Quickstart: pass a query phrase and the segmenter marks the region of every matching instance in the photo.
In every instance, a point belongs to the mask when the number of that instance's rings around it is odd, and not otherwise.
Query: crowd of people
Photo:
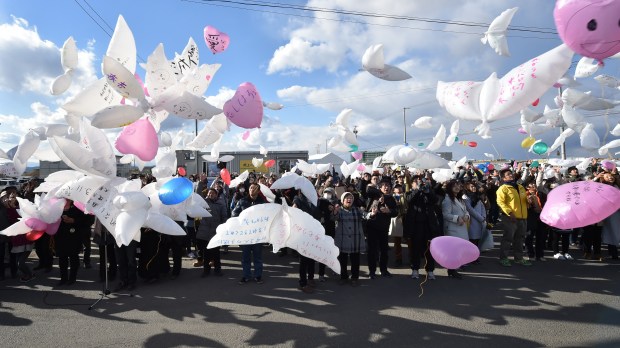
[[[507,268],[513,265],[528,266],[552,258],[558,260],[571,260],[576,257],[603,262],[602,246],[606,245],[608,258],[617,259],[620,240],[620,211],[592,225],[570,230],[560,230],[542,223],[540,216],[550,190],[565,183],[583,180],[592,180],[620,188],[620,177],[616,169],[604,169],[595,158],[589,167],[581,172],[575,167],[564,169],[533,161],[506,163],[503,168],[483,171],[470,162],[458,168],[451,179],[441,182],[434,180],[432,171],[387,166],[354,179],[340,177],[337,172],[329,171],[311,178],[316,188],[319,203],[315,205],[297,189],[273,190],[277,203],[284,203],[302,210],[319,221],[340,251],[338,258],[341,266],[339,284],[359,285],[360,266],[365,255],[368,279],[393,277],[389,267],[401,267],[404,262],[403,242],[407,247],[411,278],[418,279],[423,269],[428,280],[435,280],[435,261],[429,247],[432,238],[444,235],[465,239],[479,247],[492,236],[489,230],[498,226],[502,234],[499,243],[499,263]],[[35,271],[42,270],[45,275],[53,271],[54,258],[58,259],[59,287],[73,286],[77,281],[80,267],[91,268],[91,244],[99,247],[99,280],[118,281],[113,291],[134,290],[140,277],[146,283],[156,283],[163,275],[173,280],[181,275],[183,257],[195,258],[194,267],[202,267],[201,277],[223,276],[221,253],[227,253],[227,247],[207,248],[209,241],[215,236],[217,227],[254,205],[267,203],[259,184],[269,187],[279,176],[252,172],[246,180],[235,187],[230,187],[219,177],[209,181],[205,174],[190,175],[196,191],[206,200],[211,217],[176,222],[187,231],[187,236],[172,236],[145,228],[141,230],[141,239],[119,247],[110,233],[94,216],[83,212],[70,199],[66,202],[57,233],[53,236],[44,233],[35,241],[25,235],[10,237],[0,235],[0,280],[4,280],[6,275],[5,256],[8,252],[10,276],[26,283],[35,279]],[[17,197],[34,201],[36,184],[34,180],[19,187],[7,187],[0,194],[0,231],[19,220]],[[262,252],[265,244],[240,245],[242,272],[238,284],[264,283]],[[279,255],[293,254],[299,261],[299,290],[312,294],[318,282],[327,281],[326,267],[312,260],[291,250],[281,249]],[[27,262],[33,249],[39,263],[31,270]],[[448,269],[448,276],[457,279],[464,278],[460,269]],[[578,246],[583,255],[575,256],[569,254],[570,245]],[[143,186],[156,179],[148,175],[140,175]],[[393,245],[394,260],[390,263],[390,241]]]

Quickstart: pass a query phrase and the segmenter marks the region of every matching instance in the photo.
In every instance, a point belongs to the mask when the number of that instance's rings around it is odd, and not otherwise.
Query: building
[[[196,167],[200,168],[200,172],[207,173],[209,177],[216,177],[222,168],[227,168],[231,174],[239,174],[245,170],[257,172],[282,174],[295,166],[298,159],[308,161],[308,151],[270,151],[267,156],[263,156],[257,151],[244,151],[220,152],[220,157],[230,155],[234,157],[230,162],[223,163],[209,162],[202,158],[203,153],[199,153],[196,159],[196,152],[185,150],[177,150],[177,166],[185,168],[188,175],[196,173]],[[265,165],[257,168],[252,164],[252,158],[263,158],[265,163],[272,158],[276,164],[268,169]]]

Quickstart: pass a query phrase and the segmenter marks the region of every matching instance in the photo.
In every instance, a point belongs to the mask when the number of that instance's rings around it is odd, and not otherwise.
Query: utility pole
[[[561,159],[564,160],[566,159],[566,140],[563,141],[560,147],[561,151]],[[561,85],[558,89],[559,95],[558,93],[560,100],[562,96],[562,89]],[[561,132],[563,133],[565,130],[565,124],[563,121],[561,127]]]
[[[199,155],[198,157],[199,152],[197,149],[195,152],[196,170],[196,175],[198,175],[198,178],[201,172],[199,166]],[[198,121],[196,118],[195,123],[195,135],[197,138],[198,132]]]
[[[407,131],[406,114],[406,110],[411,108],[407,107],[403,107],[403,126],[404,144],[407,145]]]

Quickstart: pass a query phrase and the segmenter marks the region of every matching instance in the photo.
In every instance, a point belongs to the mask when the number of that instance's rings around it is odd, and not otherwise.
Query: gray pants
[[[509,250],[512,243],[513,254],[515,260],[523,260],[523,244],[527,229],[527,220],[523,219],[517,219],[514,223],[507,218],[503,218],[504,226],[504,232],[501,240],[500,251],[500,259],[507,259]]]

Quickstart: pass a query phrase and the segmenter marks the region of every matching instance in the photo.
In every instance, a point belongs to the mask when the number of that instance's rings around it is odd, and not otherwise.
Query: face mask
[[[240,193],[244,193],[245,191],[245,189],[244,188],[240,188],[239,191]]]
[[[324,193],[323,196],[324,198],[328,200],[332,199],[332,195],[328,193]]]

